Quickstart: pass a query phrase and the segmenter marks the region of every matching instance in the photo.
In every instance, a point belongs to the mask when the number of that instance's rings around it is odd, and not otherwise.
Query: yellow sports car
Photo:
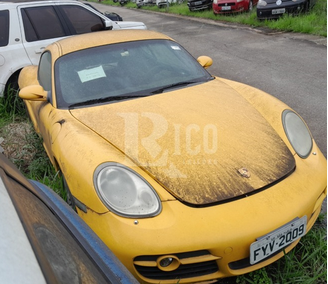
[[[179,44],[167,36],[153,31],[129,31],[107,31],[67,38],[48,46],[43,53],[38,66],[29,66],[23,69],[19,78],[20,96],[25,102],[34,127],[43,139],[45,149],[54,166],[61,172],[68,197],[68,201],[141,283],[196,283],[247,273],[272,263],[294,247],[302,236],[310,230],[317,218],[326,195],[326,160],[315,143],[305,123],[297,113],[277,99],[255,88],[236,82],[212,76],[206,69],[213,61],[205,55],[195,59]]]

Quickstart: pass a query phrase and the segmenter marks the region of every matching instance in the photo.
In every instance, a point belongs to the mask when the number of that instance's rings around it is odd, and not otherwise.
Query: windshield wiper
[[[190,81],[186,81],[172,84],[162,87],[151,92],[151,94],[157,94],[162,93],[166,90],[171,88],[180,87],[188,85],[193,84],[204,82],[206,82],[203,80],[194,80]]]
[[[140,95],[136,96],[116,96],[103,98],[93,99],[77,103],[70,105],[69,106],[70,109],[77,107],[90,105],[97,104],[105,102],[119,101],[129,99],[139,98],[141,97],[145,97],[148,95]]]

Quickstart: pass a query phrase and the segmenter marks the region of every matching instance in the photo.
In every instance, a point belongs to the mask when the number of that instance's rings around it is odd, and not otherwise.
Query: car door
[[[13,82],[8,82],[9,78],[17,69],[22,68],[22,66],[30,64],[29,58],[25,52],[21,41],[21,37],[19,25],[16,21],[16,15],[11,11],[13,10],[5,9],[0,11],[0,96],[2,96],[4,90],[7,82],[13,87]]]
[[[42,5],[38,4],[38,6],[29,5],[29,6],[22,5],[18,6],[18,11],[21,17],[21,22],[23,37],[23,44],[28,55],[33,65],[37,65],[41,54],[45,47],[53,42],[70,35],[70,33],[68,29],[63,22],[63,21],[53,5]]]

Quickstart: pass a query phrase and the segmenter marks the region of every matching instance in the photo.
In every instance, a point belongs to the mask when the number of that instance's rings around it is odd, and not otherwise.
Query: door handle
[[[41,48],[35,50],[35,53],[38,54],[42,53],[44,51],[45,47],[41,47]]]

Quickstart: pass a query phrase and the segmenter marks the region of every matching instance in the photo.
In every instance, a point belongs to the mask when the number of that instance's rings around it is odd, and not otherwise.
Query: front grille
[[[218,6],[233,6],[236,4],[234,3],[221,3],[223,4],[218,4]]]
[[[189,278],[202,276],[218,272],[218,267],[216,261],[219,257],[212,256],[208,251],[203,250],[203,251],[190,252],[188,253],[172,254],[180,260],[180,266],[176,269],[172,271],[164,271],[157,267],[157,259],[162,255],[146,256],[139,256],[134,259],[134,265],[139,274],[148,279],[161,280],[169,280]]]
[[[250,259],[248,258],[243,258],[245,259],[240,259],[240,260],[229,263],[229,267],[234,270],[243,269],[252,266],[250,263]],[[276,255],[283,251],[285,249],[289,246],[291,246],[293,243],[284,247],[272,254],[268,257],[262,260],[255,264],[257,264],[263,262],[270,258],[271,258]]]
[[[191,3],[191,1],[187,4],[191,4],[189,5],[191,6],[195,7],[193,6],[209,5],[211,4],[211,2],[205,1],[199,0],[201,1],[192,1]]]

